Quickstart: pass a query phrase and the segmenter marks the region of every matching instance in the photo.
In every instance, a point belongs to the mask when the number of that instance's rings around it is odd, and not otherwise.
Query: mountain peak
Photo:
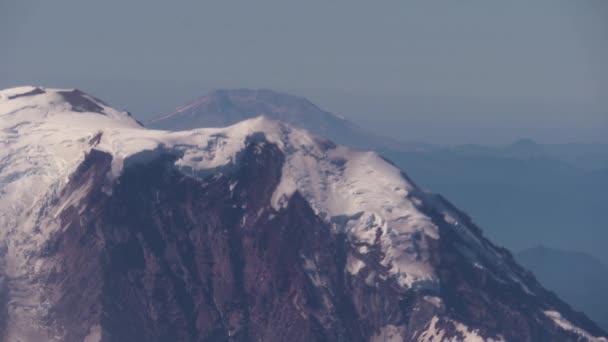
[[[31,102],[36,100],[41,101],[47,101],[49,105],[59,105],[66,103],[70,105],[75,112],[90,112],[105,115],[104,108],[107,104],[100,100],[91,96],[80,90],[75,88],[69,89],[65,89],[47,88],[35,86],[23,86],[1,90],[0,93],[0,100],[4,101],[21,100]]]
[[[0,228],[0,241],[4,242],[0,259],[0,283],[0,309],[8,319],[7,339],[50,340],[45,336],[58,336],[55,340],[114,340],[352,340],[357,341],[516,340],[605,341],[602,330],[541,287],[535,279],[516,263],[509,252],[492,244],[469,218],[443,198],[420,190],[401,170],[377,154],[339,146],[270,116],[257,116],[224,128],[205,128],[174,132],[147,129],[108,119],[119,113],[79,91],[28,88],[3,93],[0,109]],[[81,102],[65,100],[65,96],[90,99],[103,108],[103,113],[75,111]]]
[[[310,101],[304,98],[263,88],[259,89],[238,88],[236,89],[217,89],[183,106],[179,107],[174,111],[151,120],[148,124],[152,127],[177,130],[205,127],[224,127],[243,120],[263,115],[295,124],[309,122],[308,126],[313,125],[327,126],[332,123],[340,121],[344,119],[329,112],[324,111]],[[300,127],[309,128],[306,124]]]
[[[23,86],[0,90],[0,115],[16,114],[20,113],[27,116],[27,121],[53,121],[64,119],[69,121],[67,117],[72,116],[72,124],[78,124],[84,122],[81,119],[75,120],[73,116],[75,113],[84,114],[91,114],[105,117],[115,123],[119,123],[127,126],[142,125],[132,117],[130,113],[114,109],[103,101],[80,90],[75,88],[68,89],[52,88],[48,88],[36,86]],[[7,120],[20,120],[15,115],[11,115],[12,119],[7,116]]]
[[[317,135],[330,138],[337,143],[356,148],[365,149],[392,148],[399,150],[425,149],[429,147],[422,144],[402,143],[389,138],[379,136],[368,132],[356,124],[341,116],[322,109],[308,99],[264,88],[260,89],[236,88],[238,89],[221,89],[215,90],[185,105],[178,107],[172,112],[156,117],[148,122],[147,127],[176,131],[196,128],[215,127],[225,127],[247,119],[263,115],[273,119],[284,121],[296,127],[303,128]]]

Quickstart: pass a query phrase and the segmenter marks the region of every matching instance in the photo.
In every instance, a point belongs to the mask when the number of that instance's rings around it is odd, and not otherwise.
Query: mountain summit
[[[539,285],[532,275],[517,264],[509,252],[490,243],[470,218],[441,197],[420,190],[403,172],[376,154],[343,147],[277,120],[259,116],[228,127],[172,132],[145,129],[121,113],[95,101],[104,111],[60,101],[61,90],[31,88],[0,92],[0,194],[0,335],[7,341],[347,341],[607,341],[602,330]]]
[[[269,118],[286,122],[296,127],[303,128],[318,136],[329,137],[337,143],[357,148],[371,149],[392,147],[398,150],[403,149],[425,148],[424,144],[403,143],[375,135],[343,117],[324,110],[305,98],[278,92],[267,89],[224,89],[214,91],[178,108],[174,111],[151,120],[147,123],[147,127],[176,131],[196,128],[219,127],[225,127],[241,121],[263,115]]]
[[[225,127],[241,121],[263,115],[288,122],[296,122],[307,128],[326,128],[336,125],[342,125],[346,123],[344,119],[321,109],[307,99],[266,89],[222,89],[213,91],[183,106],[179,107],[173,112],[159,117],[150,121],[148,126],[152,127],[160,121],[166,129],[179,130],[193,129],[192,125],[203,127]]]

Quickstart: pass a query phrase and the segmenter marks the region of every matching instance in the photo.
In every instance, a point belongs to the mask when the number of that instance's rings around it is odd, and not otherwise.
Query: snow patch
[[[100,325],[95,325],[90,328],[89,333],[86,337],[85,337],[83,342],[101,342],[102,335],[101,337],[102,331]]]
[[[370,342],[401,342],[405,341],[404,336],[403,338],[402,332],[404,328],[400,326],[390,325],[385,326],[381,327],[379,332],[375,335],[371,337]]]
[[[478,334],[478,330],[475,329],[471,330],[465,325],[459,322],[455,321],[451,321],[454,325],[456,330],[463,336],[463,342],[497,342],[500,340],[495,340],[491,338],[486,339],[482,337]]]
[[[558,311],[549,310],[543,313],[548,317],[553,320],[554,323],[562,329],[568,331],[572,332],[576,334],[590,342],[608,342],[608,337],[597,337],[592,335],[586,331],[574,325],[563,317]]]
[[[436,278],[429,263],[427,240],[438,238],[438,229],[429,217],[421,213],[408,197],[413,189],[413,185],[403,178],[399,169],[388,163],[375,153],[354,151],[344,147],[326,149],[319,143],[302,137],[303,131],[292,129],[287,129],[287,160],[283,168],[281,181],[273,195],[273,207],[278,211],[296,190],[306,198],[315,212],[339,231],[345,231],[353,243],[376,244],[376,237],[380,234],[380,244],[385,256],[382,262],[402,287],[427,286],[434,286]],[[359,272],[356,267],[349,269]]]
[[[443,300],[439,297],[435,296],[424,296],[423,299],[432,304],[437,308],[441,308],[443,304]]]
[[[365,263],[363,261],[356,257],[351,254],[348,254],[347,259],[347,263],[346,268],[349,273],[353,275],[357,275],[360,271],[362,269],[365,267]]]
[[[435,315],[428,324],[427,330],[423,331],[418,339],[418,342],[441,342],[445,341],[444,339],[445,331],[438,328],[437,323],[439,322],[439,318]]]
[[[429,327],[419,335],[417,342],[504,342],[504,338],[500,336],[496,338],[485,338],[479,335],[479,331],[476,329],[471,329],[462,323],[448,318],[441,318],[435,315],[427,325]],[[452,324],[459,336],[451,336],[453,337],[446,336],[447,332],[445,330],[438,328],[438,322],[442,321],[448,324]]]

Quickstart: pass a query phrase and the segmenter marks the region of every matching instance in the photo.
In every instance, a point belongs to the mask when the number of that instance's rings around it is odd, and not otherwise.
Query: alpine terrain
[[[195,128],[224,127],[262,114],[307,130],[316,135],[330,138],[334,142],[358,149],[373,150],[387,157],[398,167],[407,171],[420,187],[440,193],[475,218],[476,222],[484,227],[485,234],[498,244],[517,251],[540,244],[566,249],[584,251],[608,263],[608,252],[603,241],[608,241],[608,232],[605,228],[603,215],[608,209],[605,192],[608,187],[608,143],[540,144],[530,139],[521,139],[509,145],[493,146],[471,144],[444,146],[420,142],[403,142],[375,135],[350,120],[322,109],[307,99],[267,89],[224,89],[215,91],[148,122],[147,127],[168,130],[182,130]],[[370,115],[383,115],[383,107],[370,108]],[[608,302],[608,291],[602,291],[604,295],[595,299]],[[571,233],[574,226],[579,227],[579,234]],[[409,116],[405,108],[402,115]],[[554,284],[544,284],[552,288]],[[408,140],[405,134],[402,140]]]
[[[81,91],[24,87],[0,91],[0,336],[3,341],[532,341],[608,341],[606,332],[541,286],[531,273],[519,266],[510,253],[487,240],[471,219],[440,196],[424,192],[393,164],[374,153],[346,148],[262,115],[227,127],[171,132],[144,128],[128,115]]]

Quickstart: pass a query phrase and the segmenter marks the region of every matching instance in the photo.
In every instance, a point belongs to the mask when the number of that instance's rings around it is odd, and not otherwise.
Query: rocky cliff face
[[[11,130],[22,129],[17,140],[9,140],[8,155],[24,170],[34,170],[50,154],[31,154],[20,160],[19,139],[34,134],[46,148],[81,146],[82,157],[65,154],[47,167],[50,172],[56,164],[76,161],[64,178],[54,172],[49,191],[22,214],[0,206],[6,226],[0,264],[0,335],[7,341],[444,341],[606,341],[604,333],[583,315],[575,312],[539,285],[532,275],[515,263],[510,253],[489,243],[470,219],[441,197],[420,191],[406,176],[374,154],[347,150],[279,123],[261,119],[221,130],[174,133],[148,131],[135,125],[117,128],[89,127],[88,119],[106,116],[83,114],[88,120],[73,131],[50,124],[48,116],[31,127],[25,123]],[[15,179],[38,179],[31,171],[9,179],[0,169],[6,196],[14,196]],[[62,134],[61,139],[45,135],[51,128]]]

